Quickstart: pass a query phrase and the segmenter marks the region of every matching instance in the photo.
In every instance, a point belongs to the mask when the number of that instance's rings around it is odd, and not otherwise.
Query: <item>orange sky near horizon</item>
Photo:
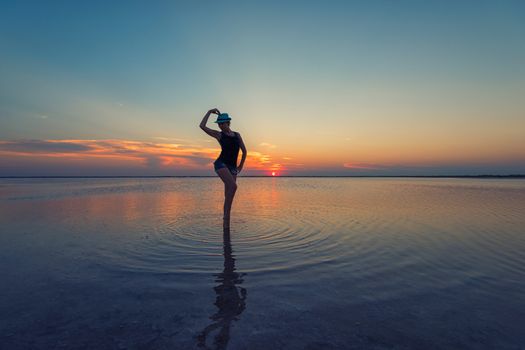
[[[342,175],[426,175],[525,174],[525,38],[524,3],[495,1],[476,5],[455,1],[393,3],[389,2],[341,1],[328,5],[322,2],[257,2],[207,3],[204,13],[200,2],[156,2],[122,6],[108,2],[86,5],[70,2],[31,1],[5,7],[0,13],[0,30],[10,35],[0,42],[2,57],[0,73],[0,176],[101,175],[214,175],[212,163],[221,150],[218,143],[197,127],[206,111],[215,108],[232,116],[231,129],[241,133],[249,154],[242,175]],[[218,130],[212,115],[207,126]]]
[[[0,159],[4,165],[8,164],[21,168],[40,165],[45,169],[88,168],[113,171],[123,170],[122,176],[128,168],[142,171],[144,175],[213,175],[212,163],[220,154],[220,145],[212,141],[205,146],[194,144],[122,140],[48,140],[0,141]],[[502,150],[488,141],[481,149],[477,143],[465,148],[465,143],[459,145],[452,139],[437,146],[433,144],[416,146],[413,140],[397,147],[390,145],[352,144],[336,147],[332,144],[333,149],[304,149],[293,152],[281,150],[279,146],[268,143],[261,143],[253,148],[247,141],[248,155],[244,168],[245,175],[271,175],[273,171],[278,175],[292,175],[302,170],[311,171],[326,169],[346,171],[348,175],[359,174],[363,171],[379,171],[397,167],[421,167],[455,165],[461,166],[492,163],[493,164],[518,162],[525,157],[525,149],[515,146],[516,153],[507,152],[505,157],[501,157]],[[243,152],[239,151],[239,162]]]

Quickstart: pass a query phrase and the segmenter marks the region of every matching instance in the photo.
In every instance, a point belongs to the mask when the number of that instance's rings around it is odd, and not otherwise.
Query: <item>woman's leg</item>
[[[225,187],[225,191],[224,214],[224,226],[229,226],[231,209],[232,204],[233,200],[237,187],[236,180],[227,167],[224,167],[217,170],[217,173],[221,179],[224,183]]]

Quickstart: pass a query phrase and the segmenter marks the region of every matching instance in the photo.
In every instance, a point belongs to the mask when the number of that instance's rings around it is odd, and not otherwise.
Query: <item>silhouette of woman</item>
[[[230,224],[230,218],[231,208],[234,196],[237,189],[236,179],[243,167],[247,154],[246,148],[240,134],[230,129],[230,116],[226,113],[222,113],[216,108],[208,111],[200,123],[200,128],[209,135],[217,139],[221,146],[221,153],[214,163],[214,170],[225,184],[225,196],[223,222],[223,228],[229,228]],[[206,126],[208,119],[211,114],[218,114],[216,122],[221,130],[221,132],[211,129]],[[240,164],[237,167],[237,160],[240,147],[243,153]]]
[[[246,304],[247,292],[245,288],[235,286],[242,283],[244,274],[235,272],[235,259],[232,250],[229,229],[224,229],[223,239],[224,257],[224,268],[222,273],[214,274],[216,277],[215,282],[221,283],[213,288],[217,296],[214,304],[218,307],[218,311],[210,317],[213,322],[204,328],[204,330],[197,336],[198,346],[207,349],[206,340],[208,334],[218,328],[220,329],[214,339],[215,349],[219,350],[226,349],[229,341],[229,334],[232,321],[237,320],[239,315],[244,311]]]

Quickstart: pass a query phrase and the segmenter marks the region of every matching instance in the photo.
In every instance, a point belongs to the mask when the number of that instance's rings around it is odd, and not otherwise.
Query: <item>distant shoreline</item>
[[[491,179],[525,179],[525,174],[513,174],[509,175],[338,175],[302,175],[292,176],[288,175],[278,176],[257,175],[249,176],[239,176],[245,178],[468,178]],[[213,178],[217,176],[209,176],[205,175],[201,176],[194,175],[164,176],[135,176],[118,175],[114,176],[0,176],[0,179],[35,179],[86,178],[168,178]]]

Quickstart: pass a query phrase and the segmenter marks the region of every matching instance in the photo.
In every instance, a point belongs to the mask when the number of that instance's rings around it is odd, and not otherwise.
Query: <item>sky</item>
[[[220,152],[220,144],[198,127],[207,110],[216,108],[232,116],[231,129],[240,133],[249,153],[241,175],[350,175],[430,175],[525,174],[525,2],[505,0],[367,1],[54,1],[0,0],[0,176],[215,175],[212,164]],[[212,115],[207,126],[219,130]]]

